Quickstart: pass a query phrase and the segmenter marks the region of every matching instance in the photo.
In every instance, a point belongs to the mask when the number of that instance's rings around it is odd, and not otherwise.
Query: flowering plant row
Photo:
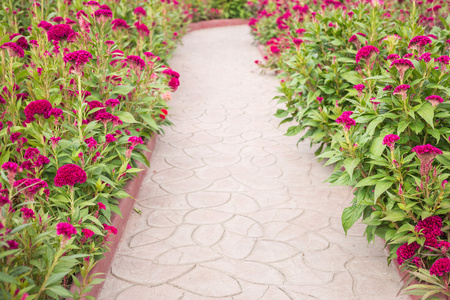
[[[99,280],[87,274],[108,249],[108,236],[116,234],[118,230],[110,225],[111,213],[120,214],[117,200],[129,196],[123,189],[125,182],[139,171],[136,162],[149,163],[141,151],[147,150],[143,142],[162,130],[161,126],[169,124],[167,102],[179,85],[179,74],[165,65],[166,60],[184,32],[190,19],[185,5],[171,0],[150,2],[140,6],[137,1],[81,1],[77,0],[37,1],[2,1],[0,12],[2,20],[0,27],[0,83],[0,169],[0,299],[58,299],[68,297],[80,300]],[[72,282],[80,288],[74,295],[67,288]],[[81,282],[75,275],[81,273]]]
[[[438,5],[431,2],[413,2],[410,8],[396,2],[370,1],[363,3],[325,1],[320,4],[314,1],[310,7],[294,2],[267,1],[253,3],[260,8],[258,17],[249,21],[257,40],[266,44],[268,52],[266,62],[256,62],[263,66],[278,69],[281,78],[279,102],[286,105],[275,114],[286,122],[296,123],[288,129],[287,135],[302,134],[301,140],[309,137],[312,144],[318,144],[316,153],[319,159],[329,159],[324,165],[335,164],[335,171],[328,180],[332,184],[353,186],[354,198],[350,206],[343,211],[342,224],[346,232],[360,218],[367,226],[365,233],[369,242],[377,235],[385,240],[390,252],[388,260],[396,260],[418,283],[404,288],[402,293],[420,295],[425,299],[440,295],[449,296],[450,256],[449,230],[450,192],[447,182],[450,172],[449,138],[450,134],[449,111],[449,69],[450,29],[444,2]]]

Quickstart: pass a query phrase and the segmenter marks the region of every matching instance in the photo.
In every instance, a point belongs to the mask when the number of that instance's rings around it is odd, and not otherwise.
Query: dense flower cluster
[[[415,242],[414,242],[410,244],[406,243],[400,246],[397,250],[397,261],[399,265],[401,265],[405,262],[404,261],[409,259],[415,255],[416,249],[417,251],[420,247],[420,245]]]
[[[59,187],[67,185],[69,186],[73,186],[78,183],[82,184],[82,183],[86,182],[87,178],[87,174],[86,173],[82,168],[77,165],[73,164],[68,164],[61,166],[57,171],[54,180],[54,182],[55,186]]]
[[[345,130],[349,130],[350,128],[356,124],[354,119],[350,118],[350,114],[351,115],[354,113],[350,111],[346,111],[342,113],[341,116],[336,119],[336,122],[343,125]]]
[[[378,48],[374,46],[370,45],[362,47],[360,50],[359,49],[356,55],[356,62],[359,63],[361,59],[362,59],[366,60],[367,64],[372,56],[375,54],[379,54],[380,53]]]
[[[383,139],[383,140],[382,144],[387,146],[391,148],[393,148],[396,142],[400,139],[398,135],[392,134],[387,134]]]
[[[62,235],[68,238],[71,238],[72,236],[77,234],[77,231],[75,227],[69,223],[63,222],[59,223],[56,226],[57,235]]]
[[[129,55],[128,57],[127,55],[126,61],[130,66],[133,69],[138,69],[142,70],[144,69],[146,65],[144,60],[140,57],[135,55]]]
[[[92,55],[90,52],[83,50],[79,50],[72,52],[65,55],[63,59],[65,63],[71,63],[74,68],[74,73],[80,75],[84,68],[84,67],[89,61],[92,57]]]
[[[417,232],[426,239],[424,244],[425,246],[438,247],[439,244],[436,237],[443,235],[443,233],[441,229],[443,224],[442,219],[438,216],[432,216],[420,221],[415,227],[415,231]]]
[[[431,95],[425,98],[425,99],[431,103],[433,107],[436,107],[439,103],[443,103],[443,98],[437,95]]]
[[[52,107],[51,103],[47,100],[43,99],[44,100],[36,100],[31,102],[25,107],[24,112],[26,118],[25,122],[28,123],[35,121],[35,115],[42,115],[44,119],[48,119],[52,115],[50,115],[52,108]]]
[[[130,27],[125,20],[121,19],[115,19],[110,23],[114,26],[112,26],[112,30],[115,31],[122,29],[126,29]]]
[[[56,24],[49,28],[47,32],[47,36],[49,41],[55,41],[59,42],[62,41],[66,41],[70,35],[75,33],[75,32],[71,27],[70,25],[64,24]]]
[[[442,276],[446,273],[450,272],[450,259],[446,257],[444,257],[435,261],[435,263],[431,266],[430,271],[430,275],[433,275]]]
[[[7,42],[1,46],[1,48],[7,50],[9,56],[14,57],[20,57],[18,58],[24,57],[24,51],[20,46],[13,42]]]

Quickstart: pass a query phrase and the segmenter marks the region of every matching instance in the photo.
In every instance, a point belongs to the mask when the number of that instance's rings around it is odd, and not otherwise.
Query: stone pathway
[[[332,173],[332,167],[322,168],[322,164],[317,162],[308,143],[297,144],[298,137],[284,137],[285,127],[278,128],[279,119],[275,118],[276,104],[271,99],[276,93],[277,79],[272,75],[260,75],[254,60],[260,56],[246,25],[201,30],[189,33],[171,61],[171,66],[181,74],[181,86],[174,96],[169,114],[175,126],[167,129],[165,136],[160,137],[152,159],[152,165],[135,206],[142,211],[141,216],[133,211],[100,298],[105,300],[118,299],[186,300],[219,299],[247,300],[262,299],[274,300],[295,299],[359,299],[370,300],[408,299],[395,296],[401,285],[399,276],[394,268],[386,266],[386,255],[381,241],[368,246],[363,234],[364,225],[356,225],[345,238],[340,219],[342,210],[351,201],[352,195],[347,187],[330,187],[322,182]]]

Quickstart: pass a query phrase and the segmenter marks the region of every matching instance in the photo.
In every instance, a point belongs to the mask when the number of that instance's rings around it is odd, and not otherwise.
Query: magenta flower
[[[388,91],[392,89],[392,86],[390,85],[386,85],[383,89],[383,91]]]
[[[408,53],[403,56],[404,59],[408,59],[414,56],[414,54],[412,53]]]
[[[398,141],[400,139],[398,135],[393,134],[389,134],[384,137],[382,144],[387,146],[391,148],[392,151],[393,149],[396,141]]]
[[[114,226],[106,225],[108,224],[103,224],[103,225],[105,229],[106,230],[108,231],[108,235],[112,234],[116,235],[118,231],[117,230]]]
[[[143,17],[147,16],[146,12],[144,8],[139,6],[140,7],[136,7],[134,11],[134,14],[137,16],[145,16]]]
[[[74,69],[73,73],[79,75],[80,77],[85,66],[90,60],[92,58],[92,54],[90,52],[83,50],[80,50],[69,53],[68,53],[63,57],[65,64],[70,63]]]
[[[450,61],[450,57],[446,55],[442,55],[444,56],[441,56],[438,58],[433,59],[441,64],[440,65],[443,72],[444,71],[446,70],[446,65],[448,65]]]
[[[53,25],[50,23],[46,21],[41,21],[38,25],[37,27],[39,28],[39,27],[43,29],[47,32],[48,32],[48,31]]]
[[[116,139],[112,134],[108,134],[105,136],[106,142],[107,144],[108,142],[108,144],[113,142],[117,140]]]
[[[365,85],[363,84],[356,84],[358,85],[354,85],[354,87],[357,91],[358,93],[358,97],[362,97],[363,93],[362,92],[365,87]]]
[[[135,55],[129,55],[128,57],[127,55],[126,62],[129,64],[132,69],[142,70],[144,69],[146,65],[144,60],[140,57]]]
[[[357,48],[358,49],[360,48],[361,44],[359,40],[356,35],[352,35],[348,41],[354,44]],[[366,35],[362,33],[356,33],[361,36],[366,37]]]
[[[1,46],[1,49],[6,49],[10,57],[17,57],[21,58],[24,57],[24,50],[14,42],[7,42]]]
[[[120,102],[118,99],[109,99],[105,102],[106,106],[112,107],[110,108],[114,108],[121,103]]]
[[[19,210],[22,212],[22,218],[26,221],[30,219],[33,219],[35,216],[35,212],[31,209],[24,207]]]
[[[72,236],[77,234],[77,232],[76,228],[69,223],[61,222],[56,225],[56,231],[57,235],[62,235],[62,239],[61,244],[63,247]]]
[[[0,195],[0,208],[7,204],[11,203],[10,199],[6,196]]]
[[[364,59],[366,61],[366,65],[369,66],[370,59],[371,59],[373,55],[379,54],[379,49],[374,46],[370,45],[368,45],[363,47],[359,50],[358,51],[356,55],[356,62],[359,63],[361,59]]]
[[[430,271],[430,275],[443,276],[445,275],[443,274],[450,272],[450,259],[446,257],[444,257],[435,261],[433,265],[431,266]]]
[[[414,65],[413,64],[410,60],[406,59],[397,59],[392,62],[390,66],[391,68],[394,66],[395,66],[399,73],[400,77],[400,81],[403,82],[404,75],[406,71],[407,70],[411,68],[412,69],[414,69]]]
[[[426,45],[428,45],[432,43],[432,41],[429,37],[425,36],[417,36],[412,39],[411,40],[408,46],[408,49],[414,49],[418,51],[418,55],[420,56],[424,53],[424,49]]]
[[[406,243],[401,246],[397,249],[397,261],[399,265],[402,265],[403,264],[405,260],[409,259],[415,255],[416,249],[417,251],[420,247],[420,245],[418,243],[414,242],[410,244]]]
[[[168,75],[172,77],[179,78],[180,76],[181,75],[177,72],[169,68],[167,69],[166,69],[161,73]]]
[[[149,36],[150,32],[148,28],[145,24],[137,22],[134,24],[137,30],[140,37]]]
[[[48,186],[47,182],[37,178],[26,178],[14,182],[13,186],[16,187],[19,192],[24,194],[27,197],[28,201],[33,201],[34,195],[37,193],[42,189],[48,187]]]
[[[390,60],[396,60],[400,58],[401,57],[397,54],[391,54],[387,56],[387,59]]]
[[[317,101],[318,101],[320,105],[324,99],[322,98],[324,97],[317,97]]]
[[[405,84],[404,84],[397,86],[394,90],[393,95],[397,95],[398,94],[402,96],[403,101],[405,100],[407,96],[407,92],[410,88],[410,86]]]
[[[431,95],[425,98],[425,99],[429,101],[432,105],[434,107],[436,107],[439,103],[443,103],[443,98],[437,95]]]
[[[64,24],[58,24],[53,26],[47,31],[48,42],[49,41],[53,41],[52,40],[61,42],[66,41],[70,34],[73,34],[74,32],[70,25]]]
[[[302,39],[298,38],[295,38],[292,40],[295,45],[298,50],[300,46],[304,41]]]
[[[144,144],[144,142],[141,137],[133,136],[132,136],[128,138],[128,142],[132,144],[132,145],[130,146],[134,148],[136,145],[140,144]]]
[[[98,203],[99,209],[101,209],[106,210],[106,206],[101,202]]]
[[[175,92],[180,84],[179,79],[176,77],[172,77],[168,83],[168,86],[173,90],[171,91]]]
[[[336,122],[344,126],[344,130],[346,131],[350,130],[351,126],[354,126],[356,123],[354,119],[350,118],[350,115],[354,113],[350,111],[344,111],[341,116],[336,119]]]
[[[36,100],[31,102],[25,107],[24,112],[26,118],[25,122],[28,123],[35,121],[35,115],[42,115],[44,119],[48,119],[50,116],[50,112],[52,108],[52,107],[51,103],[47,100],[44,99],[40,100]]]
[[[18,40],[15,41],[16,44],[24,50],[26,50],[28,47],[28,43],[25,37],[21,36]],[[20,36],[20,35],[21,34],[17,33],[9,36],[10,40],[13,40],[15,37]]]
[[[431,54],[427,52],[421,55],[421,56],[417,58],[417,60],[422,61],[422,60],[427,63],[431,61]]]
[[[94,232],[92,230],[84,228],[83,230],[82,228],[82,232],[86,238],[89,238],[93,236],[94,234]]]
[[[443,154],[441,150],[429,144],[425,144],[427,145],[423,145],[415,146],[412,150],[412,152],[415,152],[421,162],[421,167],[420,171],[422,176],[427,176],[429,172],[432,168],[432,163],[435,157],[438,155]]]
[[[33,159],[33,160],[37,159],[37,158],[40,153],[40,151],[36,148],[28,147],[30,148],[26,149],[24,156],[25,159]]]
[[[52,148],[55,149],[61,139],[61,137],[51,137],[50,139],[52,143]]]
[[[76,184],[79,183],[81,184],[87,181],[87,175],[86,173],[82,168],[77,165],[73,164],[67,164],[62,166],[57,170],[56,175],[54,179],[54,182],[55,186],[59,187],[67,185],[72,187]]]
[[[129,27],[129,26],[125,20],[121,19],[115,19],[110,23],[114,26],[112,26],[112,30],[115,31],[123,29],[128,29]]]
[[[111,10],[105,9],[99,9],[94,12],[94,16],[98,23],[103,23],[111,19],[113,15]]]

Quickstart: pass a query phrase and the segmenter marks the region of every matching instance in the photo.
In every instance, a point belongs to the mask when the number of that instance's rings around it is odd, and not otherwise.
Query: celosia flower
[[[1,46],[1,49],[6,49],[10,57],[17,57],[21,58],[24,57],[24,50],[14,42],[7,42]]]
[[[402,265],[403,264],[405,260],[410,259],[415,254],[416,250],[420,248],[419,244],[418,244],[415,242],[414,242],[410,244],[406,243],[401,246],[397,249],[397,261],[399,265]]]
[[[417,257],[414,257],[412,261],[416,266],[417,268],[421,268],[423,267],[423,263],[421,259],[420,258],[416,256]]]
[[[420,61],[422,60],[427,63],[431,61],[431,54],[427,52],[423,54],[418,58],[416,59]]]
[[[28,47],[28,43],[25,37],[24,38],[23,36],[19,38],[19,39],[15,41],[16,44],[24,50],[26,50]],[[17,33],[9,36],[10,40],[13,40],[16,36],[20,36],[20,35],[21,34]]]
[[[38,25],[37,27],[39,28],[39,27],[43,29],[47,32],[48,32],[48,31],[53,25],[50,23],[46,21],[41,21]]]
[[[106,206],[101,202],[98,203],[99,209],[100,210],[101,209],[106,210]]]
[[[439,58],[435,58],[434,60],[440,63],[441,70],[444,71],[446,70],[446,65],[448,65],[450,61],[450,57],[446,55],[442,55],[444,56],[440,56]]]
[[[406,94],[408,89],[409,91],[410,86],[405,84],[404,84],[397,86],[394,90],[393,95],[401,94],[403,101],[406,99],[407,95]]]
[[[113,108],[120,104],[120,101],[117,99],[109,99],[105,102],[106,106],[112,107],[110,108]]]
[[[391,68],[394,66],[395,66],[399,73],[400,77],[400,81],[403,82],[404,75],[406,71],[407,70],[411,68],[412,69],[414,69],[414,65],[413,64],[410,60],[406,59],[397,59],[392,62],[390,66]]]
[[[24,194],[28,199],[28,201],[33,201],[33,199],[34,195],[42,189],[47,187],[48,186],[47,182],[37,178],[25,178],[14,182],[13,186],[17,188],[19,192]]]
[[[180,84],[179,79],[176,77],[172,77],[168,83],[168,86],[173,90],[171,91],[175,92]]]
[[[392,86],[390,85],[386,85],[383,89],[383,91],[387,91],[392,89]]]
[[[31,209],[24,207],[19,210],[22,212],[22,217],[26,222],[29,219],[33,219],[35,216],[35,212]]]
[[[140,144],[144,144],[144,142],[141,137],[133,136],[132,136],[128,138],[128,142],[132,144],[132,145],[130,146],[134,148],[136,145]]]
[[[106,142],[107,143],[111,143],[117,140],[116,139],[112,134],[108,134],[105,136]]]
[[[107,21],[112,18],[113,15],[111,10],[103,9],[99,9],[94,12],[94,16],[98,23],[103,23]]]
[[[356,35],[352,35],[348,41],[354,44],[358,50],[360,48],[361,44],[359,40]],[[366,35],[362,33],[356,33],[361,36],[366,37]]]
[[[94,234],[94,232],[92,230],[84,228],[83,230],[82,228],[82,232],[86,238],[89,238],[93,236]]]
[[[319,104],[321,104],[323,100],[323,97],[317,97],[317,102],[318,100]]]
[[[147,16],[145,9],[142,7],[136,7],[134,11],[134,14],[137,16],[145,16],[143,17]]]
[[[19,245],[15,240],[8,240],[6,243],[8,244],[9,250],[18,249]]]
[[[350,130],[351,126],[353,126],[356,124],[354,119],[350,118],[350,115],[354,113],[350,111],[344,111],[341,116],[336,119],[336,122],[343,125],[345,130],[347,131]]]
[[[302,39],[298,38],[295,38],[292,40],[295,45],[298,50],[300,46],[304,41]]]
[[[384,137],[382,144],[387,146],[391,148],[392,152],[396,141],[398,141],[400,139],[398,135],[393,134],[389,134]]]
[[[433,265],[431,266],[430,271],[430,275],[443,276],[445,275],[443,274],[450,272],[450,259],[446,257],[444,257],[435,261]]]
[[[0,208],[7,204],[11,203],[11,202],[8,196],[6,196],[0,195]]]
[[[87,181],[87,175],[86,173],[82,168],[77,165],[73,164],[67,164],[62,166],[57,170],[56,175],[54,179],[54,182],[55,186],[59,187],[67,185],[72,187],[76,184],[79,183],[81,184]]]
[[[436,107],[439,103],[443,103],[443,98],[437,95],[431,95],[425,98],[425,99],[429,101],[432,105],[434,107]]]
[[[406,59],[413,57],[415,55],[412,53],[408,53],[404,55],[403,58]]]
[[[40,100],[36,100],[31,102],[25,107],[24,111],[26,118],[25,122],[28,123],[35,121],[35,117],[33,116],[37,115],[35,114],[42,115],[44,119],[48,119],[50,116],[50,112],[52,108],[52,107],[51,103],[47,100],[44,99]]]
[[[387,56],[387,59],[390,60],[395,60],[400,58],[401,57],[397,54],[391,54]]]
[[[362,92],[365,87],[365,85],[363,84],[356,84],[358,85],[354,85],[355,90],[356,89],[358,93],[358,97],[362,97],[363,92],[362,94]]]
[[[52,143],[52,148],[55,149],[61,139],[61,137],[51,137],[50,139]]]
[[[438,248],[442,250],[441,251],[443,254],[447,252],[450,248],[450,243],[446,241],[440,241],[438,245]]]
[[[106,225],[108,224],[103,224],[103,225],[105,229],[106,230],[108,231],[108,235],[112,234],[116,235],[117,234],[117,230],[114,226]]]
[[[26,149],[24,156],[25,159],[33,159],[33,160],[37,158],[40,153],[40,151],[36,148],[28,147],[30,148]]]
[[[115,116],[108,112],[103,112],[98,114],[97,114],[95,118],[96,120],[101,122],[106,126],[107,123],[111,121],[113,121]]]
[[[145,62],[141,57],[134,55],[129,55],[128,57],[127,55],[126,61],[130,66],[133,69],[143,70],[145,67]]]
[[[417,36],[412,39],[411,40],[408,46],[408,49],[414,49],[418,51],[418,55],[420,56],[424,53],[424,49],[426,45],[428,45],[432,43],[432,41],[429,37],[425,36]]]
[[[69,223],[61,222],[56,225],[56,229],[57,235],[62,235],[62,239],[61,244],[63,247],[72,236],[77,234],[76,228]]]
[[[148,36],[150,33],[149,29],[148,28],[145,24],[137,22],[134,24],[137,30],[140,37]]]
[[[366,61],[366,65],[369,66],[370,60],[372,57],[374,55],[379,53],[379,49],[374,46],[370,45],[368,45],[363,47],[359,50],[358,51],[356,55],[356,62],[359,63],[361,59],[364,59]]]
[[[432,167],[432,163],[434,159],[437,155],[442,154],[441,150],[429,144],[424,145],[416,146],[412,149],[412,152],[416,152],[416,153],[418,157],[421,162],[421,167],[420,171],[422,176],[427,176]]]
[[[79,50],[66,54],[63,59],[66,64],[69,63],[74,67],[74,73],[80,76],[82,75],[82,72],[85,66],[89,61],[92,57],[92,55],[90,52],[83,50]]]
[[[84,140],[85,142],[88,146],[90,150],[91,151],[96,148],[98,144],[96,140],[92,137],[91,137],[89,138],[88,138]]]
[[[181,75],[177,72],[169,68],[167,69],[165,69],[162,73],[170,76],[173,77],[179,78],[180,76]]]
[[[115,31],[122,29],[126,29],[130,27],[129,26],[125,20],[121,19],[115,19],[110,23],[114,26],[112,26],[112,30]]]
[[[58,24],[53,26],[47,31],[48,42],[53,40],[56,41],[66,41],[70,34],[73,34],[74,32],[70,25],[64,24]]]

